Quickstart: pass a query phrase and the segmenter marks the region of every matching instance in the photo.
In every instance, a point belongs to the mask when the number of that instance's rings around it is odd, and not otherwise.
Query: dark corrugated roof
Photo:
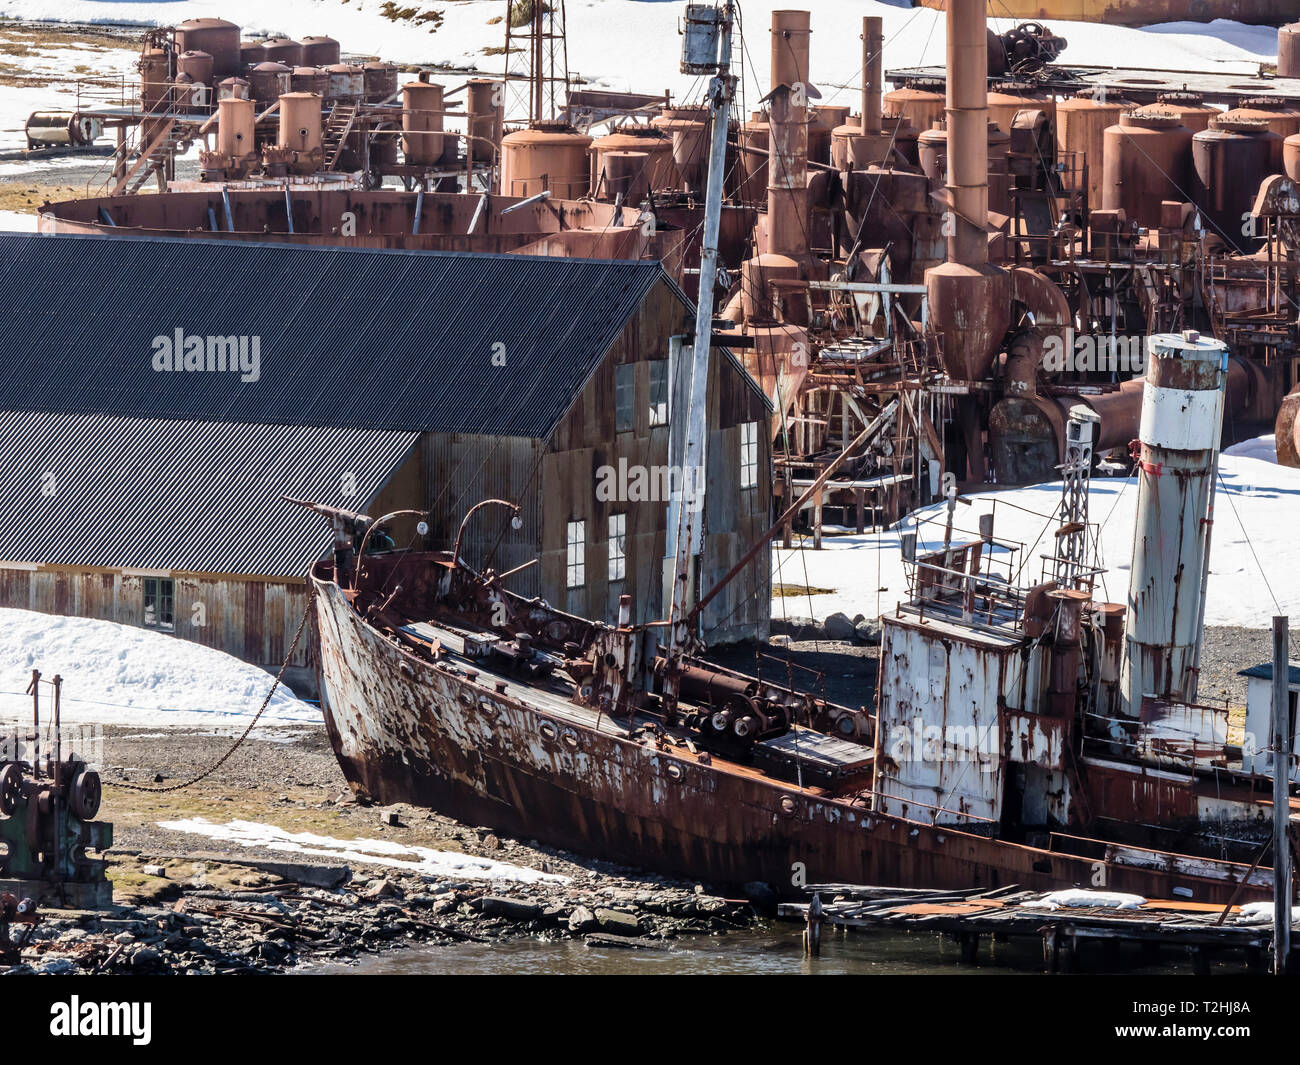
[[[63,414],[0,411],[0,562],[300,577],[328,547],[331,537],[325,521],[279,498],[286,494],[361,511],[418,441],[418,433],[322,427],[269,426]]]
[[[1237,675],[1242,676],[1265,679],[1271,681],[1273,677],[1273,667],[1272,662],[1256,665],[1240,671]],[[1300,664],[1294,663],[1288,663],[1288,687],[1300,685]]]
[[[169,238],[0,235],[0,408],[278,424],[547,436],[657,279],[664,276],[658,263],[450,253],[393,251]],[[232,372],[159,372],[154,369],[155,337],[171,337],[178,328],[188,337],[259,337],[260,378],[249,382]]]

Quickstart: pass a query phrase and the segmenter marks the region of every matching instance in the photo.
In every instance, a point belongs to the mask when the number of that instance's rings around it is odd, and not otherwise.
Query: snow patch
[[[1093,908],[1140,909],[1147,901],[1144,897],[1123,893],[1074,889],[1068,889],[1050,893],[1037,900],[1025,903],[1025,908],[1038,908],[1050,910],[1065,908]]]
[[[249,821],[233,821],[223,825],[210,822],[202,817],[157,823],[164,829],[201,835],[212,839],[244,846],[342,859],[362,864],[379,865],[426,876],[498,881],[567,883],[569,878],[507,863],[455,852],[448,852],[372,839],[343,840],[307,832],[293,833],[277,827]]]

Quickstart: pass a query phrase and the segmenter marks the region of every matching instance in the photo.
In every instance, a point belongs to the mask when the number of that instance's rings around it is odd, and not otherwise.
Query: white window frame
[[[570,589],[585,587],[585,520],[572,520],[567,523],[566,532],[566,587]]]
[[[627,555],[626,550],[626,512],[609,515],[608,521],[609,583],[625,580]]]
[[[636,376],[634,363],[615,365],[615,432],[634,432],[636,428]],[[626,424],[621,417],[625,412],[627,416]],[[625,405],[622,398],[625,393],[627,397]]]
[[[756,488],[758,484],[758,422],[747,422],[740,425],[740,489]]]
[[[669,420],[668,406],[669,384],[668,361],[666,359],[649,361],[649,427],[666,426]]]

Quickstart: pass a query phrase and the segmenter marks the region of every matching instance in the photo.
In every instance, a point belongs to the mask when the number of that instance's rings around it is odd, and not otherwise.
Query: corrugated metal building
[[[539,558],[511,581],[515,588],[587,616],[612,617],[620,594],[631,593],[638,620],[659,618],[667,509],[656,475],[667,467],[670,338],[690,331],[694,309],[657,263],[241,244],[220,241],[0,234],[0,281],[11,295],[0,312],[0,461],[11,474],[0,480],[0,604],[159,626],[271,668],[278,667],[301,612],[303,573],[329,544],[325,524],[280,499],[292,494],[375,514],[406,507],[432,511],[430,545],[449,546],[467,509],[489,495],[519,501],[524,522],[518,531],[491,509],[472,518],[464,551],[469,561],[503,570]],[[767,526],[771,502],[766,400],[730,352],[714,349],[710,408],[710,456],[700,585],[720,577]],[[770,575],[760,562],[711,604],[703,623],[711,641],[738,639],[767,631]],[[397,526],[399,547],[414,541],[412,526]]]

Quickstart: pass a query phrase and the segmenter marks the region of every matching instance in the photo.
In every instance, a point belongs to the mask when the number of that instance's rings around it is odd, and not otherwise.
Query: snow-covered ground
[[[436,28],[391,21],[382,14],[383,0],[188,0],[184,2],[120,2],[114,0],[0,0],[0,16],[95,23],[173,24],[194,17],[221,17],[239,24],[245,33],[327,34],[339,39],[348,53],[378,55],[405,63],[439,63],[491,73],[501,70],[501,58],[486,56],[483,50],[504,45],[504,0],[464,0],[460,3],[429,5],[444,17]],[[745,45],[743,59],[747,98],[756,101],[768,89],[768,28],[773,8],[801,7],[812,11],[812,81],[831,90],[825,102],[836,103],[836,87],[848,86],[840,103],[852,100],[860,66],[859,20],[867,14],[883,17],[887,67],[944,61],[944,13],[935,10],[864,0],[805,0],[796,5],[748,0],[740,8]],[[680,41],[677,30],[684,3],[641,0],[567,0],[567,39],[569,67],[602,88],[654,91],[667,87],[680,94],[702,84],[697,78],[679,75]],[[1070,40],[1066,58],[1073,63],[1160,69],[1216,70],[1250,74],[1277,55],[1275,30],[1229,22],[1168,24],[1145,29],[1051,20],[1051,29]],[[1013,26],[1016,19],[991,19],[998,30]]]
[[[491,881],[543,882],[566,883],[569,878],[490,859],[456,852],[444,851],[374,839],[338,839],[307,832],[295,833],[267,824],[237,820],[224,824],[213,823],[202,817],[183,820],[158,822],[164,829],[200,835],[223,842],[284,852],[321,856],[363,864],[383,866],[428,876]]]
[[[1300,615],[1300,542],[1291,523],[1300,511],[1300,471],[1267,460],[1271,436],[1232,447],[1221,456],[1205,624],[1267,628],[1274,614]],[[875,616],[907,597],[899,527],[877,533],[824,536],[822,549],[775,550],[773,561],[773,584],[825,590],[820,595],[790,594],[773,599],[772,617],[825,617],[834,612]],[[969,503],[958,502],[955,523],[962,540],[978,536],[978,513],[995,512],[995,539],[1026,545],[1015,563],[1024,583],[1036,582],[1042,571],[1042,555],[1050,553],[1060,482],[968,495]],[[1092,478],[1089,513],[1098,533],[1100,561],[1110,569],[1097,592],[1105,600],[1123,602],[1127,593],[1137,498],[1135,478]],[[942,546],[944,503],[904,520],[908,528],[919,520],[918,540],[921,548]]]
[[[269,691],[273,678],[264,671],[220,651],[150,630],[111,622],[0,608],[0,733],[9,723],[31,724],[31,699],[26,693],[33,669],[40,669],[44,680],[62,676],[62,717],[70,725],[130,725],[146,727],[190,727],[223,734],[242,731]],[[282,684],[258,724],[259,735],[321,727],[320,709],[300,700]],[[49,689],[42,692],[43,718],[48,717]]]

